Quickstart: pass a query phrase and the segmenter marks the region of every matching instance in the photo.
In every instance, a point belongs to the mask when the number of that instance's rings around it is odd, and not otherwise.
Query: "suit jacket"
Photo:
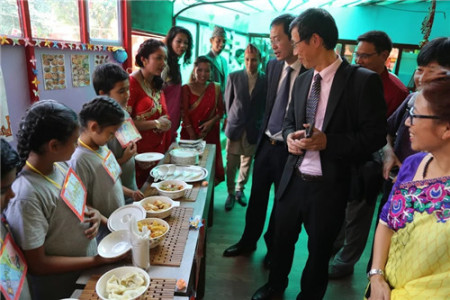
[[[240,139],[245,129],[247,135],[247,139],[250,144],[256,144],[258,140],[260,130],[261,130],[262,119],[265,107],[267,87],[266,77],[264,73],[259,72],[254,88],[250,96],[249,92],[248,77],[246,69],[234,72],[228,76],[225,94],[225,102],[227,114],[227,125],[225,131],[226,136],[231,140],[236,140]]]
[[[226,81],[228,73],[228,64],[226,60],[221,56],[219,54],[217,58],[211,50],[209,53],[205,55],[211,62],[211,81],[218,82],[220,85],[222,94],[224,93],[226,84]],[[222,67],[223,68],[220,68],[216,61],[216,59],[220,59]]]
[[[327,141],[326,148],[320,152],[321,165],[324,181],[340,184],[349,185],[350,172],[353,165],[370,159],[371,154],[386,144],[386,138],[387,126],[385,117],[387,108],[384,100],[382,83],[378,74],[367,69],[349,65],[346,61],[343,61],[334,77],[326,110],[322,130],[326,135]],[[285,140],[289,134],[295,131],[304,129],[302,124],[306,122],[306,100],[308,96],[313,76],[314,70],[309,70],[298,77],[295,82],[288,112],[283,124],[283,136]],[[281,197],[288,184],[293,173],[298,156],[289,154],[281,180],[277,198]]]

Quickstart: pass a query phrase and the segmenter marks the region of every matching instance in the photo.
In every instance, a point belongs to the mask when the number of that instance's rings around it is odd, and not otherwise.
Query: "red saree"
[[[127,109],[134,120],[155,120],[167,114],[167,110],[164,93],[162,91],[159,93],[155,93],[152,98],[144,91],[137,79],[130,75],[130,97],[128,102]],[[165,153],[170,145],[170,131],[160,133],[153,130],[140,131],[142,139],[137,142],[137,153],[154,152]],[[136,180],[138,187],[141,187],[149,175],[149,169],[145,170],[141,169],[136,163]]]
[[[181,139],[191,139],[185,128],[185,124],[190,124],[194,129],[196,134],[200,135],[201,130],[198,128],[202,123],[209,120],[217,115],[222,116],[224,111],[222,97],[219,86],[216,92],[217,87],[214,83],[210,83],[205,90],[203,94],[199,96],[192,93],[188,85],[184,85],[182,88],[182,101],[183,121],[181,133]],[[224,170],[221,150],[220,135],[220,121],[217,121],[209,133],[203,139],[208,143],[216,145],[215,178],[217,183],[218,182],[224,181]]]

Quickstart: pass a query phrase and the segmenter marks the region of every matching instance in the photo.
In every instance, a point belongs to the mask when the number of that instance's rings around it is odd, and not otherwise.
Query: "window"
[[[1,0],[0,3],[0,34],[3,35],[20,37],[22,36],[22,32],[19,19],[19,12],[17,2],[17,0]]]
[[[63,5],[60,0],[29,0],[29,10],[33,37],[38,38],[54,40],[76,41],[80,41],[80,30],[79,17],[78,0],[64,0]]]
[[[119,15],[118,0],[89,0],[88,3],[89,31],[90,39],[100,41],[113,41],[119,44]]]

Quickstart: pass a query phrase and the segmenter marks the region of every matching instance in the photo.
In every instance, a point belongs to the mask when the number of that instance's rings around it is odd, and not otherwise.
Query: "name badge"
[[[6,300],[14,300],[19,299],[26,276],[27,270],[27,265],[22,253],[19,248],[14,242],[9,232],[7,235],[2,246],[0,254],[0,268],[1,272],[0,281],[0,285],[1,291]]]
[[[60,196],[68,206],[75,214],[79,218],[82,223],[84,219],[84,214],[86,203],[87,192],[85,187],[78,175],[74,172],[72,168],[70,168],[66,176]]]
[[[141,135],[135,126],[131,118],[127,118],[122,124],[120,128],[116,131],[115,135],[117,139],[123,148],[125,148],[129,143],[138,141],[142,138]]]
[[[120,166],[111,151],[109,151],[103,161],[103,165],[107,173],[109,174],[113,181],[115,183],[122,171]]]

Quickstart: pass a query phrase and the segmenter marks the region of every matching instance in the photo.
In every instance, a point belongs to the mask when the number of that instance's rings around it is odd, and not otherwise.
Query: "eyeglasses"
[[[302,41],[296,41],[298,42],[291,41],[291,45],[293,49],[295,49],[297,45],[298,44]]]
[[[359,53],[355,52],[354,54],[353,52],[353,56],[358,59],[365,59],[369,58],[374,55],[378,53],[377,52],[371,53]]]
[[[413,125],[413,120],[414,118],[429,119],[440,119],[440,117],[439,116],[431,115],[420,115],[414,114],[414,106],[410,107],[412,108],[407,109],[407,110],[409,117],[410,124]]]

